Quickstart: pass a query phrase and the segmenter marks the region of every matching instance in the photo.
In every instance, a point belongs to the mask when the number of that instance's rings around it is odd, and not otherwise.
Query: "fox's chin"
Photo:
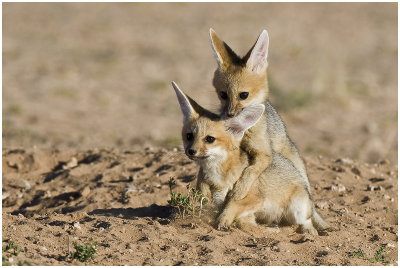
[[[208,156],[193,156],[187,155],[189,159],[196,161],[200,161],[204,160],[208,158]]]

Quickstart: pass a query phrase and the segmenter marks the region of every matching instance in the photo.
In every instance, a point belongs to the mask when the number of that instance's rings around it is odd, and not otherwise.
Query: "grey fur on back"
[[[273,151],[281,154],[292,162],[294,166],[300,173],[306,183],[307,189],[310,195],[311,195],[310,187],[308,178],[304,164],[301,158],[295,145],[291,140],[287,133],[285,125],[277,112],[268,100],[265,103],[266,120],[267,128],[267,133],[270,139],[271,144]]]
[[[265,108],[267,125],[267,129],[268,133],[273,145],[275,145],[275,146],[280,143],[279,141],[283,139],[282,135],[287,136],[286,129],[286,128],[282,120],[279,115],[268,100],[265,103]],[[279,150],[274,150],[277,151],[281,151]]]
[[[282,182],[290,183],[291,182],[298,182],[306,187],[306,185],[299,171],[295,167],[292,162],[283,156],[279,153],[273,152],[272,157],[272,161],[270,165],[260,176],[260,180],[268,180],[270,184],[271,182],[276,181],[280,185],[282,185]]]

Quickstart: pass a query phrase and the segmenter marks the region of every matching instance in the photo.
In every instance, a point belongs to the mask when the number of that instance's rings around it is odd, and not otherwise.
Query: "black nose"
[[[227,116],[230,118],[234,117],[234,114],[233,113],[229,113],[228,111]]]
[[[196,150],[190,149],[188,149],[188,154],[192,156],[194,156],[196,154]]]

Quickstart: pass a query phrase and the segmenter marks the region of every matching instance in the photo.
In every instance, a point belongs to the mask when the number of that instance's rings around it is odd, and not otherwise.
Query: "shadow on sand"
[[[136,217],[148,217],[169,218],[173,213],[173,208],[168,206],[161,206],[154,204],[147,207],[131,208],[121,208],[101,209],[97,209],[90,212],[87,214],[90,215],[111,216],[126,219],[133,219]]]

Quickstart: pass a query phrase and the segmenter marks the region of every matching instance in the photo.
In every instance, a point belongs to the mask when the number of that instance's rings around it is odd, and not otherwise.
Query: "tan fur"
[[[249,186],[249,194],[244,198],[240,200],[230,200],[226,199],[226,195],[238,181],[242,172],[250,162],[246,152],[238,148],[239,143],[234,141],[228,134],[220,131],[224,127],[222,122],[208,121],[203,116],[198,119],[190,123],[191,127],[186,126],[184,129],[196,129],[196,133],[195,141],[189,145],[184,145],[200,151],[198,158],[195,159],[198,163],[200,167],[198,182],[200,190],[210,194],[213,201],[221,211],[221,213],[217,220],[218,228],[229,227],[237,217],[240,228],[247,229],[255,225],[255,215],[262,221],[269,223],[275,222],[279,222],[283,219],[294,224],[300,224],[300,228],[302,232],[308,232],[312,234],[318,234],[311,223],[313,206],[305,185],[298,172],[289,161],[273,153],[273,158],[272,165],[266,170],[260,176],[253,184]],[[300,197],[300,201],[295,202],[302,203],[305,209],[303,219],[299,221],[289,207],[295,196]],[[223,158],[209,158],[202,160],[200,156],[207,155],[209,151],[219,146],[227,155]],[[216,143],[211,145],[204,142],[204,135],[214,135],[216,138]],[[263,203],[271,203],[277,207],[278,212],[271,213],[270,207]]]
[[[243,185],[248,188],[248,193],[244,198],[237,200],[231,199],[227,197],[228,192],[238,183],[242,182],[240,178],[242,173],[254,159],[245,151],[240,148],[241,141],[247,137],[239,138],[229,133],[229,120],[220,119],[216,118],[208,112],[204,113],[204,109],[197,107],[191,112],[190,119],[184,123],[182,134],[185,151],[188,156],[199,164],[200,168],[198,179],[198,189],[210,196],[221,212],[217,220],[218,228],[229,227],[236,218],[240,226],[245,229],[255,225],[255,219],[269,223],[278,222],[284,219],[290,223],[299,224],[301,232],[308,232],[312,234],[318,234],[315,228],[321,230],[328,226],[320,225],[321,218],[315,218],[315,210],[304,180],[298,171],[289,160],[277,153],[271,151],[271,164],[249,185]],[[216,140],[212,143],[206,142],[206,136],[214,136]],[[196,150],[196,155],[187,154],[189,149]],[[187,140],[187,133],[193,133],[193,139]],[[263,116],[262,110],[257,119],[259,123]],[[250,129],[257,128],[258,123],[254,126]],[[183,94],[180,90],[177,94]]]
[[[221,103],[221,114],[224,115],[232,114],[236,116],[241,110],[249,105],[261,103],[266,105],[265,117],[254,127],[247,132],[242,142],[241,148],[249,153],[250,158],[254,160],[244,172],[241,178],[231,193],[234,200],[240,199],[246,196],[248,188],[242,186],[250,184],[271,162],[271,150],[281,154],[292,162],[299,171],[300,171],[310,193],[309,181],[304,164],[294,144],[290,139],[287,133],[283,122],[278,114],[268,101],[268,96],[267,67],[262,72],[256,73],[247,67],[247,62],[253,50],[256,45],[255,44],[243,58],[238,57],[229,46],[220,39],[212,29],[210,29],[210,38],[215,53],[219,58],[219,65],[214,75],[213,84],[216,90]],[[248,99],[242,100],[239,97],[240,92],[249,92]],[[221,98],[221,92],[225,92],[228,96],[227,101]],[[216,45],[221,43],[225,45]]]
[[[250,73],[245,67],[241,66],[232,65],[227,68],[219,68],[214,72],[213,84],[221,102],[221,110],[222,114],[233,113],[235,117],[243,108],[255,103],[255,99],[258,103],[262,103],[266,101],[268,96],[268,87],[266,75],[258,75]],[[247,100],[242,100],[238,97],[241,92],[249,92],[250,96]],[[228,94],[229,99],[225,100],[220,97],[221,90],[222,91]]]

